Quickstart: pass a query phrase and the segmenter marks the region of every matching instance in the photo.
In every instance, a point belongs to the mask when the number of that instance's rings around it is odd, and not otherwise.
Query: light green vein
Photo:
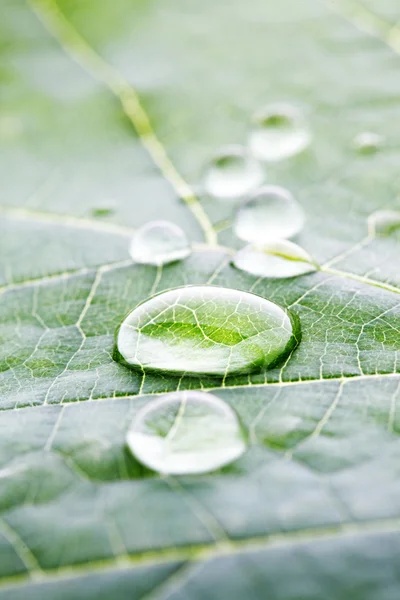
[[[4,206],[0,206],[0,213],[13,219],[20,220],[24,220],[36,222],[75,228],[80,229],[89,230],[102,233],[110,233],[122,236],[132,236],[134,229],[121,225],[110,223],[97,221],[90,219],[75,217],[63,214],[42,211],[26,208],[21,208]]]
[[[36,558],[15,530],[7,523],[2,519],[0,519],[0,532],[9,542],[29,572],[29,578],[36,579],[36,580],[41,579],[43,573]]]
[[[395,53],[400,54],[400,26],[389,22],[375,13],[358,1],[352,0],[338,0],[329,3],[330,8],[345,18],[359,29],[379,39],[389,46]]]
[[[189,561],[198,563],[211,560],[223,556],[228,556],[277,548],[295,546],[310,543],[317,543],[322,540],[363,535],[390,533],[400,533],[400,519],[379,519],[379,520],[343,523],[331,526],[300,529],[296,531],[277,533],[261,536],[232,540],[227,544],[202,544],[170,549],[164,549],[143,552],[139,554],[129,554],[123,555],[124,563],[118,562],[118,557],[57,568],[46,569],[40,572],[40,579],[44,582],[67,580],[73,580],[91,573],[100,573],[104,574],[116,570],[125,570],[128,561],[131,567],[140,566],[140,567],[151,566],[174,561]],[[0,582],[0,590],[23,585],[29,581],[29,575],[16,575],[3,578]]]
[[[378,281],[365,276],[347,272],[328,267],[321,269],[322,272],[333,275],[339,277],[354,280],[363,284],[372,286],[377,287],[396,294],[400,294],[400,288],[387,283]]]
[[[163,145],[158,138],[136,91],[121,73],[103,59],[89,44],[67,19],[61,11],[54,0],[28,0],[33,10],[47,29],[58,41],[67,54],[71,56],[82,68],[94,78],[104,83],[119,100],[123,110],[135,129],[142,143],[164,176],[170,183],[178,195],[186,204],[202,229],[207,243],[214,246],[217,242],[217,235],[208,216],[199,202],[190,186],[184,180],[170,160]]]

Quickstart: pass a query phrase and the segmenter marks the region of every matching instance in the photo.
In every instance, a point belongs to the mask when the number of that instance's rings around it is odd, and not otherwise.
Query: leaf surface
[[[10,600],[151,599],[196,600],[200,598],[306,600],[391,600],[398,597],[400,536],[399,432],[400,364],[400,312],[399,231],[377,238],[368,231],[367,217],[376,210],[398,210],[400,120],[398,116],[400,31],[398,6],[394,0],[336,1],[196,1],[66,0],[5,0],[0,26],[3,94],[0,129],[2,187],[0,213],[0,598]],[[112,360],[114,331],[127,313],[153,293],[182,285],[207,283],[253,292],[289,308],[301,318],[302,343],[283,366],[252,376],[184,378],[130,371]],[[196,194],[206,161],[222,144],[245,143],[252,112],[266,103],[285,100],[302,108],[313,133],[313,143],[306,153],[266,168],[266,181],[288,187],[303,205],[308,223],[296,240],[322,267],[319,272],[288,280],[258,279],[229,267],[230,249],[240,247],[231,230],[232,206]],[[137,410],[156,395],[179,388],[211,390],[236,409],[250,433],[251,448],[240,460],[216,473],[193,477],[161,477],[141,467],[125,448],[125,433]],[[188,260],[156,269],[130,263],[127,246],[134,229],[152,218],[166,218],[182,226],[196,247]],[[362,131],[374,131],[387,138],[383,148],[372,154],[357,153],[351,142]]]

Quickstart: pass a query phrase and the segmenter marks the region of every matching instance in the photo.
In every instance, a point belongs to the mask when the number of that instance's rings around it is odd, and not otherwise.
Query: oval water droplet
[[[368,224],[370,232],[374,235],[383,237],[391,234],[397,230],[400,230],[400,210],[391,210],[380,210],[373,213],[369,216],[368,220]]]
[[[317,270],[317,266],[313,260],[307,252],[299,246],[286,240],[281,240],[262,246],[258,246],[248,245],[236,253],[231,263],[237,268],[258,277],[273,278],[287,278],[302,275],[313,272]]]
[[[302,229],[305,219],[303,209],[288,190],[277,186],[264,186],[242,203],[236,213],[233,226],[235,234],[242,240],[262,245],[271,241],[292,237]]]
[[[145,405],[138,413],[127,435],[127,442],[133,454],[141,463],[153,470],[166,474],[189,474],[209,472],[228,464],[240,457],[245,451],[247,447],[245,432],[235,411],[226,403],[214,395],[196,391],[187,391],[168,394]]]
[[[261,166],[253,157],[249,156],[243,147],[236,145],[232,145],[223,148],[214,156],[209,165],[204,177],[204,187],[207,193],[215,198],[229,200],[235,200],[242,197],[257,188],[263,182],[264,176],[263,170]]]
[[[138,263],[158,266],[180,260],[188,256],[191,252],[191,248],[186,235],[181,228],[171,222],[159,220],[150,222],[141,227],[135,234],[132,239],[130,247],[130,254],[133,260]]]
[[[385,140],[383,136],[379,134],[371,132],[362,132],[355,137],[353,141],[353,146],[359,153],[364,154],[373,154],[379,150],[383,145]]]
[[[310,144],[311,138],[310,132],[306,125],[302,114],[293,106],[286,104],[272,104],[256,112],[253,118],[254,126],[249,137],[249,147],[252,154],[258,159],[267,162],[275,162],[290,157],[303,151]]]
[[[110,207],[102,206],[98,206],[100,207],[93,208],[91,212],[92,216],[97,218],[101,218],[109,216],[113,214],[114,213],[114,209]]]
[[[225,377],[229,375],[247,373],[274,366],[288,356],[300,341],[300,326],[297,317],[274,303],[254,294],[215,286],[189,286],[164,292],[153,297],[136,307],[125,319],[117,332],[115,359],[130,367],[144,371],[165,372],[177,375],[211,375]]]

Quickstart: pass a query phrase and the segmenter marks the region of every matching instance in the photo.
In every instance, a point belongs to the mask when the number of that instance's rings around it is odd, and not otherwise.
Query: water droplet
[[[275,162],[290,157],[303,151],[310,143],[311,139],[311,135],[306,125],[302,114],[293,106],[286,104],[274,104],[257,111],[253,117],[254,126],[249,137],[249,147],[251,152],[257,159],[268,162]]]
[[[130,250],[130,254],[133,260],[138,263],[153,265],[158,266],[180,260],[188,256],[191,252],[190,244],[185,234],[180,227],[170,222],[160,220],[150,222],[141,227],[135,234],[131,242]]]
[[[381,148],[385,141],[384,137],[379,134],[371,132],[362,132],[355,137],[353,141],[354,148],[358,151],[363,154],[372,154],[376,152]]]
[[[229,405],[214,395],[196,391],[187,391],[168,394],[145,405],[138,413],[127,435],[127,442],[132,452],[139,461],[153,470],[167,474],[188,474],[209,472],[228,464],[240,457],[245,451],[247,446],[245,433],[236,413]]]
[[[297,318],[274,303],[254,294],[215,286],[186,286],[158,294],[136,307],[124,320],[117,333],[115,359],[130,367],[144,371],[166,372],[177,375],[204,375],[227,376],[233,374],[247,373],[274,366],[289,355],[300,339],[300,325]]]
[[[91,213],[93,217],[100,218],[106,217],[112,215],[114,211],[112,208],[106,207],[98,207],[92,209]]]
[[[209,165],[204,178],[204,187],[207,193],[216,198],[222,199],[233,200],[240,198],[257,188],[263,182],[264,176],[263,170],[261,166],[253,157],[249,156],[243,147],[237,145],[233,145],[222,148],[213,158]]]
[[[396,230],[400,229],[400,210],[380,210],[373,213],[369,216],[368,221],[369,229],[371,233],[376,236],[386,236],[391,234]]]
[[[236,214],[233,226],[235,234],[241,239],[250,242],[263,245],[269,241],[292,237],[302,229],[305,219],[304,213],[301,207],[288,190],[277,186],[264,186],[242,203]]]
[[[313,272],[317,270],[317,266],[313,260],[307,252],[299,246],[286,240],[280,240],[263,246],[247,246],[236,253],[232,262],[235,267],[250,274],[260,277],[273,278],[286,278],[293,277]]]

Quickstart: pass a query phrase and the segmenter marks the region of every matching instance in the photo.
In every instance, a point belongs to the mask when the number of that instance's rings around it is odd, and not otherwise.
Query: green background
[[[1,188],[0,213],[0,599],[233,600],[373,600],[398,600],[400,580],[400,415],[400,305],[399,234],[377,239],[367,235],[367,217],[374,210],[399,207],[400,129],[400,9],[396,0],[301,0],[100,0],[45,0],[1,0],[0,35],[2,105],[0,115]],[[125,449],[125,433],[136,411],[156,394],[177,389],[177,378],[135,373],[112,361],[113,334],[125,313],[157,290],[205,282],[254,292],[293,309],[301,319],[304,340],[285,366],[262,374],[217,380],[183,378],[179,388],[210,389],[234,407],[250,431],[251,448],[240,460],[216,473],[193,477],[161,477],[142,468]],[[295,240],[326,267],[320,272],[290,280],[259,280],[230,268],[228,248],[239,247],[230,228],[233,207],[202,196],[195,197],[206,161],[221,145],[246,142],[253,110],[276,100],[293,103],[303,111],[313,133],[313,143],[304,154],[266,168],[266,181],[288,187],[306,210],[307,226]],[[160,269],[132,265],[127,252],[133,229],[153,218],[167,218],[182,226],[197,246],[190,259]],[[353,136],[370,129],[387,137],[381,151],[365,156],[352,149]],[[95,218],[97,209],[111,209],[109,215]]]

